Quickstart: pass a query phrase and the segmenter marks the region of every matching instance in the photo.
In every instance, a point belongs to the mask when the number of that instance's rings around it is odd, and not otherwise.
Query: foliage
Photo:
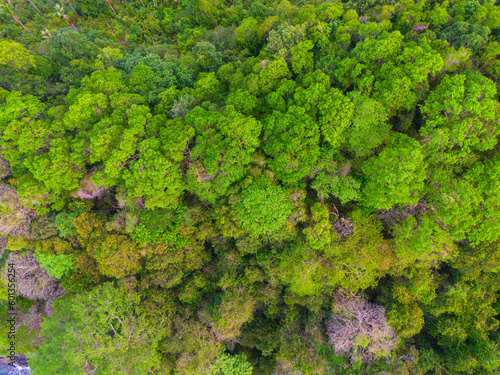
[[[8,0],[0,3],[0,248],[2,274],[0,311],[7,313],[9,268],[16,268],[16,342],[36,374],[367,374],[482,374],[499,372],[500,172],[499,140],[500,4],[492,0],[245,1],[69,0],[62,3]]]
[[[363,163],[362,168],[367,181],[364,186],[364,200],[367,204],[376,209],[388,209],[395,205],[415,205],[419,200],[423,193],[424,187],[425,172],[424,157],[421,146],[416,141],[405,135],[399,134],[394,134],[390,139],[384,149],[377,157],[373,157]]]
[[[252,366],[248,363],[244,354],[239,354],[232,356],[225,353],[218,357],[212,365],[206,370],[206,374],[215,375],[250,375],[253,373]]]
[[[50,276],[59,279],[72,269],[73,264],[70,256],[62,254],[62,255],[45,254],[41,253],[42,254],[35,254],[34,256],[37,261],[43,269],[45,269]]]
[[[30,366],[38,373],[45,374],[61,371],[76,373],[83,371],[87,366],[91,366],[99,374],[108,374],[138,370],[145,375],[159,366],[159,355],[156,348],[165,332],[161,321],[149,322],[142,316],[136,316],[135,312],[139,301],[137,295],[129,294],[111,283],[107,283],[87,293],[62,300],[54,308],[54,312],[49,319],[42,323],[42,335],[48,339],[42,350]],[[71,348],[71,352],[66,352],[62,357],[58,354],[60,345]],[[97,351],[92,354],[88,349],[96,347],[96,343],[100,343]],[[95,330],[85,330],[92,326]],[[105,353],[115,353],[110,355]]]
[[[291,213],[292,208],[292,204],[281,187],[277,185],[265,177],[260,177],[253,182],[243,193],[237,207],[238,217],[243,227],[251,232],[255,234],[264,234],[262,233],[277,231],[283,227]]]

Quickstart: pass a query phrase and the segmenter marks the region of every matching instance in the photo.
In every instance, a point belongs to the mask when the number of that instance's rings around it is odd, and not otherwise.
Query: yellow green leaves
[[[349,95],[356,107],[354,120],[348,136],[348,142],[350,147],[358,157],[365,157],[370,155],[376,147],[380,146],[389,135],[390,127],[387,121],[388,117],[386,109],[381,103],[359,92],[353,91]],[[347,120],[343,125],[347,125]]]
[[[339,90],[333,87],[331,91],[322,98],[318,105],[319,111],[319,123],[323,137],[334,148],[339,147],[344,141],[355,116],[355,108],[354,103]]]
[[[403,221],[395,225],[392,231],[394,236],[395,248],[395,252],[400,259],[409,264],[420,258],[420,259],[431,253],[440,254],[444,257],[449,254],[454,250],[454,245],[449,235],[430,216],[424,216],[416,218],[410,215]]]
[[[426,176],[424,157],[420,144],[411,138],[405,135],[396,133],[392,135],[387,145],[379,155],[371,158],[363,163],[362,167],[366,180],[363,186],[363,198],[364,204],[375,209],[388,209],[395,205],[399,205],[403,206],[416,204],[423,194],[424,188],[424,180]]]
[[[215,94],[219,91],[221,87],[219,82],[216,77],[214,72],[210,72],[212,73],[204,74],[198,78],[194,86],[194,90],[193,95],[200,101],[205,101],[213,99]]]
[[[163,151],[164,155],[176,162],[181,162],[184,158],[184,154],[192,138],[194,137],[195,133],[194,129],[190,126],[186,124],[181,119],[167,120],[163,115],[153,117],[152,122],[158,122],[159,128],[159,134],[161,142],[161,150]]]
[[[331,242],[331,233],[333,230],[331,224],[329,220],[329,215],[328,208],[324,205],[319,203],[315,203],[311,208],[313,226],[305,229],[304,232],[306,239],[307,244],[313,249],[320,249]]]
[[[452,76],[446,76],[438,86],[429,96],[422,108],[426,121],[421,130],[422,135],[426,137],[425,149],[430,161],[453,163],[466,159],[473,151],[485,151],[494,147],[497,142],[496,136],[500,133],[499,118],[500,113],[498,104],[495,99],[496,95],[496,88],[493,82],[477,73],[471,73]]]
[[[36,67],[35,58],[24,46],[16,42],[4,39],[0,39],[0,65],[6,65],[22,73],[26,71],[30,67]]]
[[[255,110],[259,102],[257,98],[253,95],[246,91],[240,89],[233,93],[230,93],[226,101],[226,106],[231,105],[240,112],[245,115],[251,115]]]
[[[255,48],[258,47],[261,36],[258,30],[258,21],[252,17],[248,17],[243,20],[240,25],[235,31],[235,40],[243,47],[247,47],[251,52],[255,51]]]
[[[158,151],[160,147],[160,141],[155,138],[143,141],[139,146],[139,150],[140,154],[139,159],[130,163],[129,168],[123,174],[123,179],[129,196],[136,199],[144,197],[145,201],[144,204],[147,209],[152,209],[156,207],[164,208],[168,208],[176,205],[179,198],[184,189],[184,183],[177,163],[170,160],[163,155]]]
[[[68,255],[41,254],[35,253],[34,256],[42,268],[46,270],[49,276],[59,279],[72,269],[73,263],[70,256]]]
[[[317,123],[308,115],[303,107],[291,106],[285,114],[276,111],[271,115],[267,117],[264,123],[264,150],[270,157],[269,162],[269,166],[279,179],[288,183],[293,183],[299,180],[309,173],[311,167],[316,161],[319,154],[319,129]]]
[[[78,96],[74,104],[71,105],[65,115],[63,121],[64,125],[67,130],[72,130],[76,129],[87,130],[103,116],[106,110],[109,105],[109,101],[105,94],[101,93],[93,93],[87,92]]]
[[[464,178],[458,178],[454,176],[452,170],[442,169],[435,170],[430,179],[431,183],[428,187],[432,187],[427,196],[429,201],[433,204],[435,219],[439,222],[443,224],[448,232],[455,241],[460,241],[464,239],[466,235],[479,221],[480,204],[482,199],[481,195],[477,188],[469,181]]]
[[[263,234],[267,232],[272,232],[280,230],[285,224],[292,212],[292,203],[280,186],[272,182],[267,177],[260,177],[252,183],[252,184],[243,194],[237,206],[237,216],[243,228],[255,234]]]
[[[128,89],[122,79],[122,71],[111,67],[109,69],[103,70],[93,72],[90,76],[85,77],[82,81],[82,86],[84,86],[86,91],[89,91],[95,93],[101,93],[105,94],[109,97],[110,95],[120,91],[125,93]]]
[[[259,77],[259,86],[262,92],[262,93],[266,94],[277,87],[279,83],[282,79],[291,77],[291,73],[284,58],[282,57],[271,62],[260,72]]]
[[[157,350],[158,344],[166,334],[165,319],[164,315],[154,320],[149,320],[138,312],[140,299],[138,295],[115,286],[113,283],[106,283],[90,291],[62,300],[54,306],[54,313],[43,322],[42,329],[46,344],[33,364],[37,372],[43,375],[53,372],[78,373],[87,368],[99,369],[99,374],[108,375],[124,372],[138,371],[142,374],[147,374],[160,366],[160,356]],[[69,347],[71,354],[60,352],[60,346]],[[58,353],[56,359],[54,353]]]
[[[485,46],[481,54],[478,59],[481,63],[480,69],[488,73],[493,77],[498,79],[500,75],[500,62],[497,55],[500,55],[500,44],[496,41],[492,41]]]
[[[135,242],[126,236],[122,235],[107,233],[100,241],[93,244],[93,246],[87,249],[90,255],[96,259],[100,273],[108,277],[121,278],[128,275],[136,274],[141,268],[139,261],[141,257],[140,250]]]
[[[292,58],[291,56],[292,69],[294,73],[300,76],[313,71],[314,66],[313,55],[310,51],[314,46],[312,42],[308,40],[297,43],[297,45],[291,48]]]
[[[251,162],[251,156],[255,149],[260,143],[259,137],[262,126],[260,122],[251,117],[247,117],[235,111],[232,106],[228,106],[224,115],[217,112],[208,112],[199,107],[191,111],[186,117],[186,123],[194,127],[197,134],[195,147],[191,151],[190,156],[191,162],[188,172],[188,183],[203,199],[214,201],[218,196],[223,195],[231,184],[241,179],[246,172],[245,167]]]

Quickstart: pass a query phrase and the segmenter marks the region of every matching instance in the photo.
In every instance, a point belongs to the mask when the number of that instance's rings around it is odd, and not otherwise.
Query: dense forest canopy
[[[500,3],[490,0],[298,0],[1,0],[0,13],[0,247],[1,256],[0,311],[5,318],[9,307],[7,268],[16,268],[16,351],[28,356],[33,375],[202,374],[212,375],[445,374],[500,374],[500,155],[499,151]],[[1,333],[0,347],[6,351],[11,341]]]

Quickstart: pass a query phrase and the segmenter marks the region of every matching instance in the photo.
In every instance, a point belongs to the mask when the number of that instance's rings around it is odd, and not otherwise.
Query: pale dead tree
[[[327,331],[329,339],[329,343],[338,355],[345,355],[350,356],[353,361],[358,361],[369,362],[379,357],[388,355],[397,342],[396,333],[388,324],[386,319],[384,307],[367,301],[363,298],[359,296],[347,296],[343,293],[337,293],[334,298],[334,312],[331,318],[327,323]]]
[[[340,236],[344,238],[351,234],[354,230],[351,218],[346,219],[344,218],[336,218],[336,219],[332,221],[332,225],[333,229],[335,229]]]
[[[23,206],[22,201],[18,195],[16,189],[12,186],[4,182],[0,182],[0,234],[3,235],[14,236],[19,237],[28,235],[30,230],[30,224],[36,215],[36,212]]]
[[[98,186],[94,184],[92,180],[92,176],[94,171],[91,170],[88,174],[84,176],[80,182],[80,186],[78,190],[72,196],[87,200],[96,199],[94,198],[101,199],[106,190],[106,188],[102,186]]]
[[[65,290],[58,284],[57,280],[49,275],[38,263],[34,257],[32,251],[28,251],[26,255],[19,254],[14,252],[10,254],[6,262],[7,265],[14,263],[16,282],[16,289],[20,296],[33,300],[46,300],[50,306],[52,301],[64,294]],[[7,280],[7,268],[3,268],[2,273],[3,279]]]

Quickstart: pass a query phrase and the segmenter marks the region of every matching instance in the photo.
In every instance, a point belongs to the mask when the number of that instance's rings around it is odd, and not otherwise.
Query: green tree
[[[247,361],[246,356],[242,353],[233,356],[225,353],[218,356],[212,365],[208,368],[204,374],[211,375],[253,375],[253,368],[251,364]]]
[[[389,135],[390,127],[387,121],[388,117],[386,108],[381,103],[366,96],[358,92],[351,92],[349,96],[353,101],[356,107],[355,116],[351,130],[348,136],[348,143],[351,149],[355,152],[356,156],[363,157],[371,155],[374,149],[381,145]]]
[[[15,70],[22,73],[26,71],[30,67],[36,67],[35,58],[24,46],[18,43],[11,41],[2,39],[0,42],[0,64],[9,66]]]
[[[138,371],[143,374],[150,374],[160,367],[160,355],[156,347],[166,333],[163,319],[148,321],[143,314],[137,314],[140,297],[136,294],[130,294],[109,282],[86,293],[63,299],[55,305],[53,314],[42,323],[42,334],[45,340],[37,355],[29,365],[38,374],[71,373],[82,373],[91,369],[96,374],[132,373]]]
[[[275,111],[264,120],[264,150],[270,157],[269,162],[269,166],[272,171],[276,173],[277,177],[284,182],[288,183],[292,183],[296,182],[308,174],[312,166],[317,160],[319,153],[319,139],[320,133],[317,123],[308,115],[303,107],[291,106],[285,114]]]
[[[72,269],[73,263],[70,256],[62,254],[60,255],[47,254],[35,253],[34,256],[37,261],[43,269],[45,269],[50,276],[59,279]]]
[[[259,86],[262,92],[262,93],[266,94],[277,87],[279,83],[282,79],[291,77],[291,73],[286,62],[284,58],[279,58],[269,63],[259,74]]]
[[[362,164],[362,168],[366,181],[362,188],[364,204],[374,209],[388,209],[395,205],[415,205],[423,195],[424,189],[424,180],[426,177],[426,171],[424,161],[424,156],[421,145],[416,141],[406,135],[396,133],[392,135],[383,151],[377,156],[371,158]]]
[[[244,19],[235,31],[235,39],[241,47],[246,47],[252,54],[256,54],[256,52],[260,49],[261,45],[261,36],[258,29],[258,22],[254,17],[249,17]]]
[[[478,73],[459,74],[452,76],[446,76],[429,96],[421,109],[426,121],[420,132],[425,138],[425,150],[430,161],[437,162],[445,162],[451,164],[467,160],[472,152],[491,150],[497,142],[496,137],[500,131],[498,124],[499,106],[495,99],[496,95],[496,87],[493,82]]]
[[[172,162],[160,152],[160,139],[153,138],[143,141],[138,147],[140,155],[138,160],[131,163],[129,169],[123,173],[123,177],[129,196],[136,199],[144,197],[146,208],[151,209],[157,207],[166,208],[176,204],[184,189],[184,185],[178,163]]]
[[[487,43],[489,35],[491,31],[488,27],[484,27],[474,24],[458,21],[449,26],[439,33],[438,38],[449,41],[452,46],[458,49],[460,46],[469,47],[473,50],[476,51]]]
[[[330,92],[323,97],[319,104],[319,111],[320,115],[319,120],[321,131],[325,140],[334,148],[338,147],[344,142],[355,116],[355,104],[339,90],[333,87]]]
[[[236,112],[232,106],[227,106],[224,114],[217,112],[207,112],[198,106],[186,116],[186,123],[192,126],[196,132],[196,144],[190,152],[191,163],[188,170],[188,185],[202,198],[214,202],[219,196],[224,194],[229,186],[243,177],[246,173],[245,168],[251,161],[251,156],[260,142],[259,137],[262,127],[261,123],[252,117],[248,117]]]
[[[292,211],[292,204],[282,188],[265,177],[260,177],[251,184],[243,193],[241,199],[237,205],[237,214],[243,228],[255,234],[263,234],[267,232],[272,232],[280,230],[286,223]]]

